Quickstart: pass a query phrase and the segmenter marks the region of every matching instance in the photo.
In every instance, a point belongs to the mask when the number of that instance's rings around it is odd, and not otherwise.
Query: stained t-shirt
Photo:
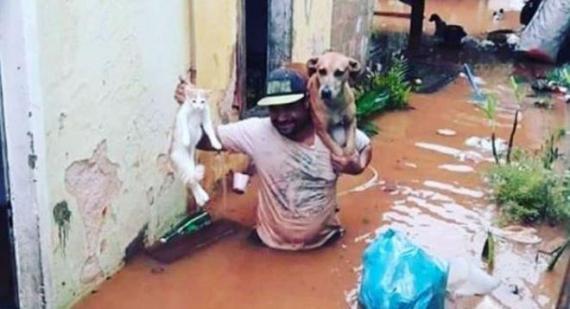
[[[338,228],[340,223],[336,215],[336,184],[338,176],[333,170],[330,151],[315,134],[313,146],[293,141],[283,136],[274,128],[269,118],[251,118],[239,122],[218,126],[217,133],[225,150],[247,154],[256,166],[261,182],[258,194],[257,219],[256,229],[259,236],[266,245],[275,248],[291,250],[308,249],[320,246],[332,236],[332,232]],[[359,152],[371,142],[363,132],[357,131],[356,145]]]

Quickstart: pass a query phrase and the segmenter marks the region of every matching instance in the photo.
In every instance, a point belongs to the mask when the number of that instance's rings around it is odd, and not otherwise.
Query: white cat
[[[177,113],[173,137],[171,147],[170,157],[175,167],[182,182],[191,190],[196,202],[198,206],[202,207],[208,202],[209,196],[199,183],[204,177],[205,170],[203,165],[197,165],[195,161],[196,151],[196,147],[204,133],[208,136],[211,146],[217,150],[221,150],[222,146],[215,134],[208,105],[206,89],[191,88],[188,92],[186,101],[180,106]]]

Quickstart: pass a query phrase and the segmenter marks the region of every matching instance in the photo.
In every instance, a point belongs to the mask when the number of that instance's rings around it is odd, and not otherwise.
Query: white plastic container
[[[250,176],[242,173],[237,172],[233,174],[233,190],[237,193],[243,194],[244,193],[246,188],[249,181]]]

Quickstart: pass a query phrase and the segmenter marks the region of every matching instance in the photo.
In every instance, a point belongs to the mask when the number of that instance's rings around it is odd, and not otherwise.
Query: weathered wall
[[[38,0],[39,61],[42,93],[45,113],[47,189],[51,219],[51,269],[56,307],[67,306],[119,269],[126,254],[142,242],[151,243],[184,215],[186,205],[183,187],[169,170],[166,153],[176,108],[172,96],[177,77],[191,62],[190,51],[195,50],[195,63],[198,74],[197,85],[212,89],[212,112],[223,115],[217,119],[231,120],[231,109],[225,106],[233,101],[235,73],[234,53],[236,30],[236,1],[193,1],[194,18],[190,18],[191,2],[184,0],[159,1],[155,0],[125,1],[76,1]],[[211,191],[214,184],[213,168],[208,173],[207,186]],[[213,156],[201,154],[201,161],[214,162]],[[192,24],[196,25],[194,43],[190,29]],[[226,167],[237,160],[233,158]]]
[[[305,62],[311,57],[320,54],[331,47],[331,35],[333,0],[295,0],[293,3],[293,34],[292,57],[292,62]]]
[[[344,53],[362,62],[366,60],[368,52],[368,42],[372,20],[374,6],[375,0],[335,0],[333,4],[332,26],[331,37],[331,45],[333,49]]]
[[[197,76],[196,83],[198,87],[210,89],[210,99],[215,123],[226,123],[238,120],[239,116],[239,111],[232,108],[236,99],[236,89],[238,81],[237,72],[237,47],[239,23],[238,12],[241,12],[240,1],[232,0],[222,0],[212,1],[192,0],[193,8],[192,22],[195,32],[194,45]],[[211,154],[201,152],[197,158],[203,165],[213,167],[208,170],[203,183],[208,190],[214,194],[220,194],[220,186],[215,183],[223,177],[225,171],[231,169],[239,170],[245,168],[246,162],[244,156],[234,155],[224,155],[223,159]]]

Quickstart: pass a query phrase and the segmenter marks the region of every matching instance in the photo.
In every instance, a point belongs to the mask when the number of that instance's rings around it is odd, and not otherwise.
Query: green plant
[[[494,197],[502,210],[502,214],[507,221],[526,223],[537,223],[545,221],[551,224],[570,222],[570,178],[566,175],[559,175],[544,166],[541,155],[517,154],[516,159],[509,165],[495,165],[489,172],[489,177],[493,190]]]
[[[408,69],[406,60],[403,58],[394,58],[391,66],[385,73],[368,69],[366,73],[360,80],[354,89],[357,109],[357,119],[358,127],[370,136],[374,135],[378,133],[378,128],[371,120],[371,118],[385,111],[401,109],[407,108],[411,87],[406,78],[406,74]]]
[[[559,148],[556,146],[558,142],[566,133],[564,129],[560,129],[552,134],[551,134],[546,143],[542,148],[542,154],[543,152],[542,158],[543,166],[548,169],[552,169],[554,162],[560,157]]]
[[[570,87],[570,64],[568,64],[561,67],[555,69],[551,71],[547,74],[547,79],[554,82],[559,85],[562,86],[566,87]]]
[[[484,114],[492,130],[491,139],[491,143],[493,156],[497,165],[500,164],[499,157],[496,147],[496,112],[498,103],[498,99],[493,94],[487,93],[485,96],[485,101],[480,107]]]
[[[408,107],[408,102],[412,87],[406,79],[406,75],[408,71],[408,65],[405,58],[395,57],[389,70],[377,80],[377,87],[380,89],[386,89],[389,95],[388,104],[388,109],[404,109]]]
[[[517,81],[514,76],[510,76],[511,85],[515,97],[515,101],[517,106],[515,113],[512,129],[510,134],[509,139],[506,158],[506,163],[510,165],[511,159],[511,154],[513,146],[514,141],[514,137],[518,126],[518,119],[522,102],[524,98],[524,89]]]

